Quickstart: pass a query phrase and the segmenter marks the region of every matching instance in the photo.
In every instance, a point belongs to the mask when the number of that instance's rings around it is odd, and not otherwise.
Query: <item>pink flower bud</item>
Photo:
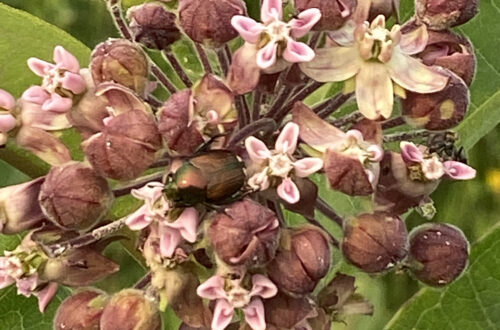
[[[86,330],[99,329],[100,318],[106,301],[106,295],[100,291],[94,290],[85,290],[71,296],[62,302],[57,311],[54,320],[54,330]]]
[[[285,244],[278,252],[275,258],[268,266],[268,274],[271,280],[282,290],[289,293],[301,295],[309,293],[313,291],[316,285],[327,273],[329,269],[331,261],[331,257],[327,234],[320,229],[314,226],[306,226],[296,229],[290,230],[282,240]]]
[[[443,286],[449,284],[460,276],[465,269],[467,265],[469,253],[469,245],[467,239],[460,229],[447,224],[427,224],[416,228],[410,233],[410,243],[409,258],[407,262],[412,273],[416,278],[425,283],[432,286]]]
[[[336,30],[342,27],[346,21],[350,18],[355,8],[356,4],[356,0],[295,0],[295,6],[297,10],[302,11],[312,8],[318,8],[321,12],[321,19],[314,25],[313,30],[318,31],[327,31]]]
[[[145,92],[149,74],[149,64],[146,56],[142,50],[132,42],[122,39],[110,39],[98,45],[97,45],[92,54],[90,67],[93,79],[96,85],[105,82],[115,82],[131,89],[141,95]]]
[[[246,15],[246,7],[244,1],[240,0],[179,0],[179,22],[183,30],[190,38],[196,42],[215,46],[217,47],[235,38],[239,33],[231,26],[231,18],[236,15]]]
[[[161,50],[169,48],[171,44],[180,39],[181,34],[176,24],[176,16],[174,13],[167,11],[165,7],[158,3],[147,3],[142,5],[131,7],[127,13],[130,23],[129,25],[135,41],[141,43],[149,48]]]
[[[351,263],[365,272],[370,273],[380,273],[393,267],[403,259],[407,254],[407,232],[405,224],[399,217],[395,217],[383,212],[377,212],[373,214],[363,214],[346,222],[344,226],[344,236],[342,244],[342,252],[345,258]]]
[[[83,143],[83,149],[90,162],[97,171],[108,177],[119,180],[127,180],[135,178],[155,162],[156,153],[161,147],[161,139],[153,116],[141,110],[132,110],[124,113],[115,117],[108,117],[110,118],[102,132],[94,135]]]
[[[133,289],[125,289],[113,295],[105,307],[100,320],[100,330],[132,329],[151,330],[162,330],[162,325],[161,317],[157,306],[151,298],[146,297],[142,291]]]
[[[41,207],[45,215],[56,225],[65,229],[78,230],[84,230],[96,224],[108,211],[113,201],[113,195],[107,182],[104,178],[100,176],[91,168],[81,163],[72,162],[58,167],[52,168],[45,180],[41,188],[39,199]]]
[[[452,1],[430,0],[417,0],[415,3],[415,9],[417,18],[434,30],[441,30],[463,24],[467,22],[471,19],[478,13],[479,1],[475,0],[460,0]]]
[[[222,213],[216,214],[213,219],[208,230],[208,235],[216,253],[224,262],[230,265],[237,265],[258,266],[268,263],[274,256],[278,245],[279,225],[278,220],[276,216],[272,211],[258,203],[248,199],[229,205]]]

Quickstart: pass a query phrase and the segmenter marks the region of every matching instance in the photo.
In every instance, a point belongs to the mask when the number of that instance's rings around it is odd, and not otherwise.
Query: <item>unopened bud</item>
[[[126,289],[114,294],[104,309],[100,322],[100,330],[115,330],[119,329],[136,330],[158,330],[162,329],[161,317],[156,304],[150,298],[146,297],[142,291],[133,289]]]
[[[57,311],[54,320],[54,330],[98,330],[99,328],[100,318],[107,299],[105,294],[96,290],[85,290],[71,296],[62,302]]]
[[[432,286],[443,286],[450,283],[459,277],[467,266],[469,251],[469,245],[467,239],[460,229],[447,224],[427,224],[416,228],[410,233],[410,246],[408,262],[409,268],[416,278],[425,283]]]
[[[365,272],[370,273],[378,273],[390,269],[400,262],[407,254],[407,232],[405,224],[399,217],[390,215],[382,212],[377,212],[373,214],[364,214],[347,221],[344,226],[344,236],[342,244],[342,252],[345,258],[351,263]]]
[[[115,82],[131,89],[141,95],[145,92],[149,74],[149,64],[146,56],[142,50],[132,42],[122,39],[111,39],[96,46],[92,54],[90,67],[93,79],[96,85],[105,82]]]
[[[41,188],[39,199],[40,205],[45,215],[56,225],[65,229],[76,230],[83,230],[93,226],[107,213],[113,201],[113,195],[107,181],[96,173],[92,168],[81,163],[72,162],[58,167],[52,168],[45,180]]]
[[[467,86],[462,79],[452,72],[448,71],[450,79],[445,88],[439,92],[427,94],[420,94],[411,92],[407,92],[406,98],[402,100],[403,115],[406,121],[411,125],[415,127],[422,127],[431,130],[444,130],[452,128],[458,125],[465,117],[469,104],[469,91]]]
[[[321,12],[321,18],[312,29],[316,31],[330,31],[339,29],[351,16],[356,6],[356,0],[295,0],[295,6],[298,11],[303,11],[312,8],[318,8]]]
[[[279,228],[279,222],[274,212],[258,203],[248,199],[229,205],[224,211],[224,213],[217,213],[214,217],[208,230],[208,235],[216,253],[226,264],[233,265],[261,266],[269,262],[275,255],[278,244]]]
[[[331,256],[328,237],[326,233],[320,229],[314,226],[306,226],[289,231],[282,240],[282,246],[275,258],[268,266],[268,274],[271,280],[283,291],[294,294],[306,294],[312,292],[317,284],[328,272],[331,262]]]
[[[298,298],[291,297],[281,292],[272,298],[265,301],[265,310],[266,324],[269,326],[273,326],[279,329],[297,329],[297,326],[304,325],[307,319],[315,314],[313,307],[307,297],[296,297]]]
[[[127,15],[130,21],[130,29],[134,37],[134,41],[141,43],[149,48],[161,50],[169,48],[171,44],[180,39],[181,34],[176,24],[176,15],[173,13],[166,10],[165,6],[159,3],[147,3],[142,5],[131,7],[128,12]]]
[[[463,24],[467,22],[471,19],[478,13],[479,1],[477,0],[456,0],[452,1],[432,0],[417,0],[415,3],[415,10],[417,18],[429,26],[430,29],[441,30]]]
[[[371,0],[368,21],[373,21],[376,17],[380,15],[384,15],[388,20],[392,16],[398,18],[399,14],[400,0]],[[363,0],[359,1],[360,2]]]
[[[137,177],[152,165],[155,160],[156,153],[161,147],[161,137],[154,119],[152,115],[141,110],[132,110],[111,118],[102,132],[94,135],[83,143],[83,149],[90,162],[95,169],[104,175],[111,178],[119,180],[129,180]]]
[[[236,15],[246,15],[246,6],[244,1],[240,0],[179,0],[179,19],[181,27],[190,38],[196,42],[217,47],[235,38],[238,34],[236,30],[232,27],[231,22],[232,17]]]

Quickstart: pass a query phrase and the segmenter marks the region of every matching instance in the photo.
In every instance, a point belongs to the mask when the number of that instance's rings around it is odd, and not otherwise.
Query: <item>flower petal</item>
[[[64,113],[71,109],[72,105],[72,99],[68,98],[64,98],[60,96],[60,95],[56,93],[52,93],[49,99],[44,102],[42,106],[42,110],[46,111],[50,111],[60,113]]]
[[[234,309],[228,301],[224,299],[218,299],[215,305],[212,323],[210,328],[213,330],[222,330],[226,328],[231,322],[234,313]]]
[[[366,151],[370,153],[370,155],[368,158],[370,161],[375,162],[379,162],[383,159],[384,153],[383,149],[378,145],[374,144],[368,147]]]
[[[227,78],[228,85],[235,94],[239,95],[247,93],[255,89],[259,82],[261,72],[260,67],[256,64],[256,59],[258,51],[256,45],[250,43],[246,43],[233,54],[231,66]]]
[[[29,68],[37,75],[41,77],[45,76],[47,72],[55,67],[54,65],[45,61],[41,60],[37,58],[29,58],[27,62]]]
[[[277,139],[275,145],[275,150],[282,153],[287,153],[291,155],[295,152],[299,135],[299,127],[296,123],[290,122],[285,125],[285,126],[282,130]]]
[[[319,9],[315,8],[311,8],[306,10],[299,13],[296,19],[292,19],[289,23],[291,27],[291,35],[295,38],[300,38],[306,35],[312,28],[321,18],[321,13]]]
[[[251,160],[259,163],[268,158],[271,156],[271,153],[265,144],[260,140],[252,136],[249,136],[245,141],[245,146]]]
[[[403,159],[406,163],[414,162],[412,163],[420,163],[423,159],[423,154],[421,150],[413,143],[405,141],[400,142],[401,155]]]
[[[192,207],[186,208],[176,220],[176,221],[172,223],[168,223],[167,226],[177,229],[185,240],[191,243],[195,242],[197,238],[197,233],[198,213],[196,209]]]
[[[354,30],[355,32],[357,26],[355,22],[353,20],[349,20],[339,29],[334,31],[330,31],[328,32],[328,36],[334,41],[341,46],[351,46],[354,42],[355,41],[354,34]]]
[[[79,94],[83,93],[86,89],[86,85],[84,80],[81,75],[75,73],[69,72],[65,72],[65,73],[62,79],[62,83],[61,84],[63,88],[68,90],[74,93],[75,94]]]
[[[282,18],[282,0],[263,0],[261,7],[261,21],[265,24],[266,24],[274,20],[281,20]]]
[[[6,91],[2,89],[0,89],[0,108],[7,110],[12,110],[16,105],[16,101],[14,97],[9,93]]]
[[[245,41],[253,44],[257,43],[262,32],[264,28],[263,25],[246,16],[237,15],[232,17],[231,22],[232,26],[237,30],[240,35]]]
[[[151,223],[153,219],[152,218],[147,216],[147,212],[148,208],[146,205],[144,205],[137,210],[133,213],[134,214],[129,215],[125,221],[125,223],[131,230],[136,231],[141,230],[149,226]]]
[[[315,173],[320,170],[323,166],[323,162],[320,158],[308,157],[309,158],[304,158],[299,160],[294,163],[294,167],[295,173],[298,177],[307,177],[314,173]]]
[[[333,47],[329,48],[315,49],[315,56],[313,60],[309,62],[301,63],[300,66],[301,70],[309,77],[319,82],[335,82],[347,80],[357,74],[361,66],[362,61],[359,55],[358,49],[355,47]]]
[[[252,288],[250,294],[251,297],[255,296],[259,296],[265,299],[272,298],[277,294],[278,290],[275,284],[269,279],[265,276],[258,274],[252,276]]]
[[[427,45],[429,37],[426,25],[422,24],[421,26],[414,30],[409,33],[402,34],[399,46],[404,53],[408,55],[412,55],[417,54],[423,51]]]
[[[300,199],[300,193],[295,183],[289,178],[285,178],[282,182],[277,188],[277,192],[280,198],[289,203],[289,204],[293,204],[297,203]]]
[[[276,63],[277,55],[277,49],[278,45],[275,41],[270,41],[268,44],[257,52],[257,59],[256,63],[261,69],[265,69],[269,68]]]
[[[174,254],[175,250],[178,246],[182,240],[182,237],[179,231],[163,224],[160,224],[159,228],[160,238],[160,252],[162,257],[171,258]]]
[[[310,47],[304,43],[295,41],[293,39],[289,38],[287,42],[287,46],[283,54],[283,58],[287,61],[291,63],[295,63],[308,62],[314,59],[315,55],[314,51]]]
[[[475,178],[476,174],[476,170],[469,166],[465,164],[455,161],[447,161],[442,165],[444,165],[444,169],[447,176],[453,179],[458,180],[469,180]]]
[[[39,278],[37,272],[32,275],[27,277],[23,277],[17,280],[16,284],[17,286],[17,294],[19,295],[23,295],[26,297],[30,297],[33,292],[40,283]]]
[[[1,114],[0,112],[0,132],[7,132],[16,127],[17,123],[16,118],[10,114]]]
[[[15,280],[11,277],[7,275],[0,275],[0,289],[3,289],[15,283]]]
[[[386,65],[391,78],[400,86],[407,90],[423,94],[436,92],[442,90],[448,82],[449,78],[443,74],[439,73],[431,68],[425,65],[418,60],[402,53],[395,48],[391,59]]]
[[[22,119],[23,126],[30,126],[34,128],[39,128],[48,131],[59,130],[72,127],[65,113],[61,113],[50,111],[46,111],[42,110],[42,106],[34,103],[28,102],[23,102],[22,105],[21,119]]]
[[[61,46],[56,46],[53,54],[54,60],[57,66],[62,69],[75,73],[78,73],[80,69],[79,63],[75,56],[73,55]]]
[[[70,161],[71,161],[71,154],[67,147],[57,138],[51,134],[41,129],[28,126],[23,126],[19,131],[16,137],[16,141],[18,145],[29,150],[46,162],[53,166],[58,166]]]
[[[385,118],[389,118],[392,112],[393,108],[394,99],[392,82],[388,73],[385,67],[382,63],[377,63],[365,62],[356,77],[356,97],[358,106],[361,113],[367,118],[371,120],[376,120],[381,116]]]
[[[224,282],[225,282],[223,277],[218,275],[214,275],[207,280],[205,282],[198,286],[197,291],[198,296],[211,300],[219,299],[223,300],[227,297],[224,288]]]
[[[50,98],[50,94],[43,88],[40,86],[32,86],[26,90],[22,95],[22,100],[40,105],[41,105]]]
[[[266,330],[265,313],[264,306],[261,299],[253,299],[246,307],[242,309],[245,316],[245,320],[248,325],[254,330]]]
[[[43,289],[36,293],[35,294],[35,295],[38,299],[38,304],[40,312],[43,313],[46,307],[50,302],[54,296],[57,292],[58,288],[58,284],[53,282],[49,282]]]

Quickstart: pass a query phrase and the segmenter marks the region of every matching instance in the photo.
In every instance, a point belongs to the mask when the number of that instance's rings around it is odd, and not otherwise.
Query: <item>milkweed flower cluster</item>
[[[338,272],[329,282],[323,279],[331,272],[332,249],[340,248],[344,259],[367,274],[406,270],[429,286],[445,286],[460,276],[467,264],[469,243],[459,228],[444,224],[428,224],[409,231],[401,215],[413,208],[431,220],[435,213],[430,196],[443,180],[471,180],[476,176],[451,130],[466,116],[475,63],[472,43],[448,29],[469,20],[477,11],[470,6],[456,6],[460,16],[418,0],[414,17],[408,23],[390,25],[388,17],[394,14],[394,1],[298,1],[285,7],[281,0],[262,0],[259,22],[249,17],[243,0],[184,0],[149,3],[131,8],[125,16],[119,1],[107,1],[122,38],[105,40],[94,48],[88,68],[81,68],[78,59],[62,46],[55,46],[52,64],[33,57],[27,61],[30,69],[42,79],[39,85],[28,87],[19,99],[0,89],[0,145],[10,148],[16,145],[29,150],[52,167],[43,177],[0,189],[0,232],[11,235],[29,231],[21,245],[0,257],[0,289],[15,284],[19,294],[38,297],[42,312],[61,286],[86,287],[120,270],[118,264],[103,254],[103,249],[113,241],[123,241],[147,267],[147,274],[134,286],[112,294],[87,287],[61,303],[54,322],[55,329],[161,329],[160,312],[169,307],[183,322],[182,329],[326,329],[349,314],[373,314],[373,305],[355,292],[355,277]],[[363,198],[370,209],[358,210],[345,219],[335,213],[336,200],[323,200],[320,192],[326,188],[352,197]],[[193,44],[205,73],[198,79],[184,68],[173,47],[176,43]],[[324,83],[344,82],[342,91],[316,104],[307,103]],[[150,52],[161,52],[179,78],[175,80],[150,58]],[[60,137],[68,128],[83,142],[79,145],[65,145]],[[325,230],[325,221],[334,221],[344,232],[340,238]],[[291,214],[304,218],[300,226],[289,220]],[[396,115],[396,103],[401,105],[401,115]],[[328,220],[317,220],[319,211]],[[401,132],[394,128],[407,124]]]

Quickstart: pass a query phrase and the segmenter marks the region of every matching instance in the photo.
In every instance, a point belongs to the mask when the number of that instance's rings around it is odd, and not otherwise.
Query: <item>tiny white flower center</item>
[[[288,154],[284,153],[278,153],[273,155],[269,159],[269,167],[271,175],[280,177],[284,178],[288,177],[289,173],[293,170],[293,161]]]
[[[227,298],[234,308],[242,308],[246,306],[250,303],[251,298],[248,290],[244,289],[240,285],[236,285],[227,291]]]
[[[42,87],[47,90],[47,92],[51,93],[55,93],[62,86],[62,82],[64,77],[65,70],[62,70],[56,67],[53,68],[47,72],[43,78]]]
[[[421,163],[422,172],[424,173],[425,177],[429,180],[437,180],[441,178],[444,174],[444,168],[442,162],[435,156],[431,157],[433,158],[424,159]]]
[[[277,41],[275,42],[285,41],[290,35],[291,28],[289,24],[278,20],[277,20],[270,22],[266,27],[265,31],[269,36],[271,39]]]

